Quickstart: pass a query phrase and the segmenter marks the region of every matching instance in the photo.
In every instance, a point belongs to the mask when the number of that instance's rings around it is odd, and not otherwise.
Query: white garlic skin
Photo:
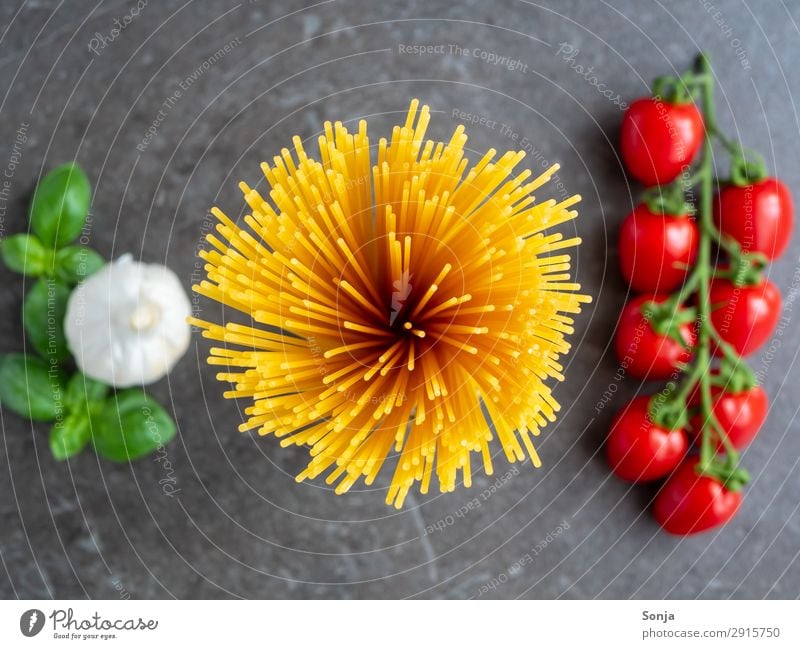
[[[68,302],[64,325],[68,346],[80,370],[88,376],[120,388],[153,383],[167,374],[187,350],[190,342],[190,328],[186,320],[191,314],[191,304],[176,274],[165,266],[136,262],[129,253],[107,265],[78,285],[72,292]]]

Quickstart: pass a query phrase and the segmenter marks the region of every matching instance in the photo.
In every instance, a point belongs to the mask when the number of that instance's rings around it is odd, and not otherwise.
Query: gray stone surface
[[[292,477],[304,464],[305,452],[234,432],[241,417],[236,404],[223,400],[212,370],[203,361],[208,346],[199,339],[171,376],[152,387],[152,393],[174,410],[181,437],[168,447],[181,495],[173,499],[161,493],[162,465],[146,459],[124,467],[101,462],[89,451],[67,464],[51,459],[45,431],[3,411],[0,456],[0,595],[7,597],[181,597],[464,598],[797,597],[800,592],[798,489],[798,329],[793,318],[767,351],[752,357],[773,403],[768,424],[744,457],[754,476],[741,513],[724,531],[681,540],[662,534],[644,510],[654,491],[613,480],[598,453],[612,412],[634,393],[658,388],[613,378],[617,366],[607,350],[626,292],[616,272],[616,228],[640,192],[625,179],[615,148],[621,112],[612,97],[636,98],[654,76],[686,68],[700,46],[710,52],[717,68],[721,121],[726,130],[765,152],[770,166],[800,194],[800,125],[795,98],[800,81],[797,3],[721,0],[702,2],[524,2],[515,0],[456,2],[150,2],[114,37],[115,17],[124,23],[135,1],[64,4],[42,0],[1,5],[0,167],[12,175],[2,234],[25,229],[25,204],[41,170],[77,157],[96,185],[90,241],[107,257],[131,253],[173,267],[189,289],[206,210],[215,203],[234,213],[242,204],[236,181],[258,181],[258,162],[277,153],[295,133],[312,141],[324,120],[369,117],[371,134],[385,134],[414,95],[432,105],[432,135],[445,136],[455,127],[454,109],[497,120],[497,127],[470,127],[471,150],[514,146],[502,123],[534,146],[529,164],[560,160],[567,189],[582,194],[577,274],[595,301],[580,319],[565,383],[556,389],[565,412],[540,438],[541,471],[525,465],[478,508],[461,517],[456,513],[492,483],[485,477],[451,495],[414,496],[402,512],[384,507],[382,492],[362,488],[337,498],[321,483],[296,485]],[[0,352],[22,349],[19,309],[24,289],[19,277],[2,269]],[[769,273],[785,294],[797,294],[799,239]],[[446,53],[417,56],[400,53],[400,44],[442,44]],[[520,60],[514,70],[481,59],[480,51]],[[173,106],[162,108],[183,82],[185,89]],[[219,316],[215,306],[202,302],[202,316]],[[595,408],[608,389],[616,391],[605,408]],[[226,43],[231,52],[204,65]],[[28,139],[13,151],[20,126]],[[466,48],[466,56],[450,54],[450,45]],[[579,51],[570,61],[561,43]]]

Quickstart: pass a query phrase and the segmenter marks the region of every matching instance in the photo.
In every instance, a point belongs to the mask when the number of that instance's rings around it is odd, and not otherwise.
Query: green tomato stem
[[[716,446],[712,439],[716,429],[726,451],[726,469],[732,469],[738,463],[739,455],[722,429],[713,412],[712,387],[712,375],[707,369],[710,364],[712,343],[719,347],[726,356],[732,356],[739,363],[739,358],[731,346],[723,341],[711,322],[710,286],[711,278],[711,242],[721,243],[722,239],[713,221],[712,204],[715,179],[713,175],[713,138],[715,137],[728,148],[728,140],[718,132],[714,104],[714,82],[708,58],[704,53],[698,59],[700,96],[706,130],[702,157],[698,171],[700,190],[698,216],[701,228],[697,265],[695,271],[697,275],[699,329],[696,347],[696,366],[703,368],[699,375],[702,421],[700,456],[701,471],[711,474],[719,474],[719,461],[716,457]]]
[[[681,288],[662,305],[662,313],[654,320],[663,325],[664,307],[674,314],[693,294],[697,294],[697,338],[694,346],[695,364],[684,370],[685,376],[679,389],[671,382],[667,392],[653,397],[650,402],[650,412],[655,423],[669,428],[682,427],[687,419],[687,399],[693,390],[699,389],[702,427],[700,433],[700,461],[698,466],[701,473],[721,480],[731,489],[739,489],[748,479],[745,471],[737,467],[739,455],[714,414],[712,388],[715,380],[710,370],[712,348],[721,349],[724,361],[739,367],[741,360],[733,347],[721,338],[709,318],[714,307],[710,301],[710,285],[714,276],[711,252],[715,244],[728,253],[734,273],[753,275],[755,262],[744,255],[735,243],[724,238],[713,221],[713,187],[720,182],[714,175],[712,146],[715,138],[732,154],[735,178],[752,178],[765,170],[747,162],[743,148],[720,133],[717,127],[714,102],[714,79],[707,56],[701,53],[695,69],[678,78],[664,77],[657,80],[654,89],[669,95],[673,101],[691,97],[702,110],[705,125],[704,142],[700,163],[687,178],[665,188],[658,188],[659,196],[652,190],[647,196],[652,202],[669,203],[672,208],[687,189],[699,186],[699,198],[695,215],[701,228],[697,262]],[[724,449],[724,458],[717,455],[718,439]]]

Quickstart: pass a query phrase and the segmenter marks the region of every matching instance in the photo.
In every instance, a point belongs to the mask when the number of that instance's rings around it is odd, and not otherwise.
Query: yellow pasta
[[[268,198],[241,182],[249,212],[239,225],[215,207],[212,211],[219,222],[203,255],[207,276],[194,291],[247,314],[250,324],[216,324],[194,318],[190,321],[221,346],[211,348],[208,362],[221,368],[218,379],[232,386],[224,396],[250,400],[241,429],[279,437],[281,446],[302,445],[309,450],[310,462],[297,481],[324,476],[340,495],[361,479],[371,485],[387,460],[394,467],[386,502],[400,508],[414,483],[426,494],[434,475],[442,492],[453,491],[459,481],[470,486],[473,453],[491,475],[493,454],[502,451],[510,463],[530,458],[534,467],[541,464],[531,439],[560,410],[546,382],[563,379],[559,357],[568,351],[574,315],[589,299],[569,277],[570,257],[562,251],[580,242],[552,231],[553,227],[575,217],[578,197],[536,202],[532,194],[556,174],[557,164],[535,179],[529,171],[513,172],[525,153],[489,151],[471,168],[463,153],[467,137],[460,125],[447,143],[424,140],[430,112],[413,100],[404,124],[394,127],[390,142],[382,139],[373,153],[364,120],[352,134],[340,122],[326,123],[319,141],[320,161],[307,156],[299,137],[262,169],[269,187]]]

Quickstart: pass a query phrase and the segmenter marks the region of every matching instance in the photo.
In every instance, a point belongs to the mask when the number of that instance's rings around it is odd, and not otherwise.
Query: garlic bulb
[[[166,375],[188,348],[190,340],[190,328],[186,321],[191,311],[190,302],[175,273],[165,266],[137,262],[128,254],[110,263],[78,285],[70,295],[64,325],[68,345],[81,371],[86,375],[118,387],[149,384]]]

